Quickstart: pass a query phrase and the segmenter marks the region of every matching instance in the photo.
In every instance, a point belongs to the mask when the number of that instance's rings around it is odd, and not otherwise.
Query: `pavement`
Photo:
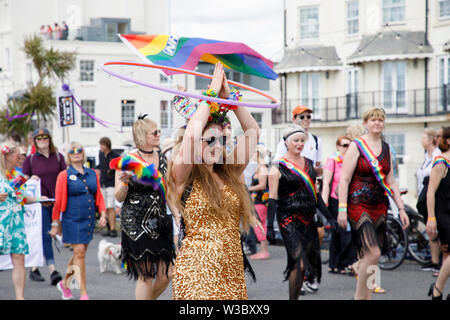
[[[400,267],[392,271],[381,270],[381,286],[388,292],[384,294],[373,294],[373,300],[428,300],[427,292],[430,285],[435,279],[430,272],[421,271],[418,263],[406,259]],[[283,281],[283,271],[286,265],[286,253],[283,246],[269,246],[270,259],[266,260],[250,261],[256,275],[256,283],[247,277],[247,286],[249,300],[288,300],[288,283]],[[86,258],[87,282],[88,292],[91,300],[134,300],[135,280],[129,280],[124,274],[119,275],[110,272],[100,273],[97,258],[98,243],[104,238],[98,231],[94,234],[94,238],[89,246]],[[346,275],[330,274],[327,270],[328,265],[323,265],[322,271],[323,275],[320,290],[316,293],[308,293],[299,299],[304,300],[352,300],[356,283],[354,277]],[[50,285],[48,267],[41,267],[40,271],[47,282],[34,282],[29,279],[29,269],[27,269],[27,276],[25,288],[25,298],[32,300],[60,300],[61,296],[56,287]],[[0,271],[0,300],[11,300],[15,299],[11,276],[11,270]],[[60,248],[61,252],[54,251],[57,270],[63,273],[72,254],[68,248]],[[170,285],[159,299],[164,300],[171,300],[171,289]],[[444,297],[450,293],[450,281],[447,281]],[[120,237],[106,239],[114,243],[120,243]],[[79,299],[79,290],[72,290],[75,299]]]

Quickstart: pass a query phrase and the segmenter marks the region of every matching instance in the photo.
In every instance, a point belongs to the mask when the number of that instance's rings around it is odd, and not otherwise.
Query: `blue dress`
[[[93,233],[95,225],[95,217],[96,213],[95,196],[97,192],[97,178],[94,170],[84,167],[84,174],[82,174],[71,166],[67,167],[67,190],[68,194],[66,211],[62,215],[62,226],[63,242],[70,244],[89,244],[93,237]]]
[[[29,249],[25,231],[24,214],[24,206],[20,204],[22,198],[10,184],[7,179],[0,176],[0,193],[8,193],[6,200],[0,203],[0,254],[22,254],[24,255],[29,253]]]

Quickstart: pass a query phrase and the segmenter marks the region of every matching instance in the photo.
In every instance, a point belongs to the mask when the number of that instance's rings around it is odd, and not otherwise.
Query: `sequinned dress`
[[[384,190],[380,185],[371,169],[371,165],[361,153],[360,155],[349,186],[348,197],[348,216],[352,229],[352,239],[361,255],[368,249],[367,245],[372,246],[378,245],[384,253],[386,246],[385,235],[385,227],[387,212],[389,206],[389,202]],[[387,176],[391,167],[390,151],[389,146],[386,142],[382,141],[382,150],[377,159],[382,168],[383,173]],[[362,240],[363,234],[366,242]]]
[[[185,234],[175,263],[172,282],[173,299],[182,300],[219,300],[248,299],[245,278],[243,257],[240,238],[240,219],[243,208],[239,196],[226,185],[223,189],[218,191],[224,193],[224,197],[229,217],[225,219],[213,212],[199,182],[194,180],[191,193],[186,201],[183,216]]]
[[[152,186],[147,184],[143,184],[132,178],[129,184],[127,195],[121,210],[122,248],[122,261],[126,264],[127,270],[127,274],[135,279],[141,276],[145,278],[154,278],[157,274],[161,262],[167,274],[169,266],[173,263],[175,257],[175,250],[173,240],[172,217],[166,213],[166,205],[159,190],[153,190]],[[159,153],[159,170],[164,177],[167,171],[167,161],[164,155]]]
[[[300,259],[303,263],[308,271],[308,280],[313,281],[316,277],[320,283],[321,275],[321,266],[320,247],[317,229],[313,219],[316,211],[316,201],[310,192],[307,190],[305,182],[283,165],[279,165],[278,168],[281,175],[279,180],[278,195],[278,203],[277,218],[279,227],[287,253],[287,265],[284,272],[285,280],[288,280],[290,274],[293,269],[300,266]],[[313,182],[316,178],[313,162],[305,157],[305,167],[303,170],[308,174]]]

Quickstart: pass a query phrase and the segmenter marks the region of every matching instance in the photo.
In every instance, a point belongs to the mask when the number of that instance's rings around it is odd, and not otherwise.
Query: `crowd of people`
[[[60,26],[56,21],[53,25],[53,27],[50,25],[41,25],[40,30],[40,35],[43,39],[48,40],[67,40],[68,38],[69,32],[69,28],[66,22],[64,21],[63,21]]]
[[[30,146],[19,145],[15,136],[1,145],[0,166],[0,254],[10,254],[13,265],[12,279],[17,299],[24,299],[25,278],[24,255],[28,253],[23,216],[24,203],[42,202],[42,236],[44,257],[50,273],[50,281],[66,300],[74,299],[68,282],[76,273],[80,286],[82,300],[89,299],[86,281],[86,251],[93,238],[95,224],[107,228],[102,236],[117,237],[116,206],[120,203],[120,231],[123,261],[128,277],[136,282],[135,299],[157,299],[166,289],[172,280],[172,299],[248,299],[245,272],[255,277],[251,261],[270,259],[269,245],[277,240],[277,228],[286,252],[287,262],[284,272],[289,299],[296,300],[307,291],[318,291],[322,280],[321,245],[324,234],[323,220],[327,221],[332,231],[328,272],[339,274],[353,273],[357,278],[354,299],[371,299],[373,293],[384,293],[384,288],[367,286],[371,266],[376,266],[387,248],[386,223],[388,206],[396,205],[403,229],[408,228],[409,222],[394,174],[394,160],[390,147],[383,137],[387,116],[382,108],[374,107],[364,112],[361,124],[350,126],[336,141],[336,151],[323,162],[322,140],[310,131],[313,110],[303,105],[293,109],[292,122],[284,131],[273,158],[269,150],[259,142],[260,128],[246,108],[218,105],[205,100],[195,104],[185,97],[178,96],[174,99],[175,108],[187,122],[173,137],[161,145],[158,125],[147,115],[140,115],[131,128],[136,148],[125,155],[144,168],[153,170],[151,184],[135,172],[111,167],[111,161],[121,156],[111,150],[111,140],[106,137],[99,139],[100,162],[96,168],[87,168],[84,145],[72,141],[63,156],[54,145],[50,131],[44,128],[35,130],[29,137]],[[418,209],[425,218],[432,256],[431,263],[422,269],[435,271],[437,278],[428,292],[433,299],[442,299],[445,284],[450,274],[449,244],[450,240],[450,126],[437,131],[426,129],[423,137],[424,161],[418,172],[419,203],[425,196],[425,210]],[[217,63],[206,96],[240,100],[240,93],[229,88],[222,65]],[[51,242],[58,235],[62,235],[62,242],[71,245],[73,253],[63,276],[56,269]],[[18,176],[41,181],[41,195],[38,200],[23,196],[23,186],[12,183]],[[244,134],[231,139],[231,126],[227,112],[234,113]],[[37,268],[30,269],[30,280],[46,281]]]

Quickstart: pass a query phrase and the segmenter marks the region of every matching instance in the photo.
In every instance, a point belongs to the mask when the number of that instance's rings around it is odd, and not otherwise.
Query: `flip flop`
[[[378,286],[374,288],[373,291],[374,293],[381,294],[385,294],[386,292],[386,290]]]

